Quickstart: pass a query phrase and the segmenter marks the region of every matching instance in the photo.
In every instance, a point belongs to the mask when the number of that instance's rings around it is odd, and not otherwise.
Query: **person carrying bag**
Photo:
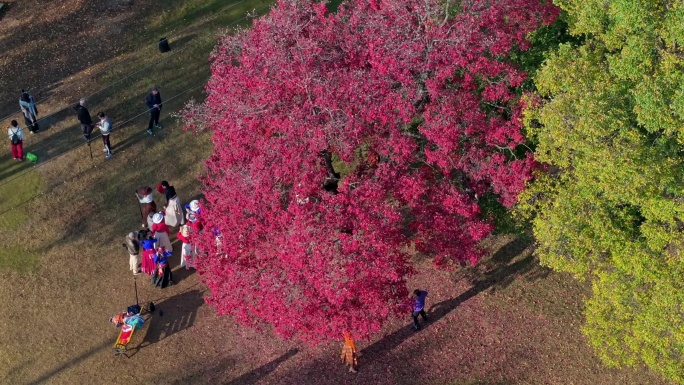
[[[10,128],[8,130],[8,135],[11,145],[11,150],[13,158],[17,160],[23,161],[24,157],[23,152],[23,143],[24,137],[23,130],[18,124],[16,120],[12,120]]]

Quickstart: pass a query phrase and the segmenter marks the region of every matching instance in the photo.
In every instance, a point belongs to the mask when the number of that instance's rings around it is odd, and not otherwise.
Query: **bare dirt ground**
[[[339,342],[313,348],[277,338],[268,330],[254,330],[237,326],[227,317],[220,317],[204,303],[205,289],[194,272],[178,268],[179,245],[175,241],[174,277],[178,284],[166,289],[153,289],[144,275],[136,278],[141,302],[154,301],[164,314],[155,313],[132,341],[129,357],[114,357],[112,348],[118,332],[106,320],[135,301],[134,278],[127,269],[127,256],[121,245],[125,234],[139,227],[140,217],[132,192],[135,188],[165,179],[175,185],[183,201],[199,196],[201,161],[210,151],[209,137],[186,134],[169,114],[191,96],[201,97],[201,91],[190,92],[169,103],[161,119],[165,127],[153,137],[144,136],[145,116],[112,133],[115,157],[104,162],[98,141],[93,144],[95,158],[91,161],[88,147],[73,141],[79,130],[71,114],[55,115],[47,129],[29,142],[47,163],[25,175],[27,165],[16,166],[4,155],[0,161],[0,197],[21,195],[17,203],[32,197],[31,189],[43,193],[24,205],[0,208],[0,240],[5,258],[16,264],[0,264],[0,325],[0,384],[131,384],[437,384],[659,384],[663,382],[644,369],[606,369],[593,354],[580,332],[582,301],[589,288],[538,266],[529,243],[509,236],[494,237],[486,244],[492,255],[476,268],[452,273],[434,271],[428,261],[418,261],[419,273],[410,284],[427,289],[430,322],[417,334],[410,329],[410,317],[393,322],[371,341],[357,343],[362,353],[360,373],[351,375],[338,362]],[[37,97],[52,97],[38,108],[48,114],[99,86],[116,81],[118,75],[149,65],[140,56],[153,57],[155,38],[165,32],[162,21],[181,27],[183,18],[200,17],[193,11],[174,11],[203,1],[48,1],[28,0],[13,3],[0,24],[0,116],[13,112],[20,87],[39,91]],[[153,67],[123,86],[93,98],[93,104],[122,119],[136,114],[150,82],[158,83],[167,97],[182,91],[208,73],[206,47],[171,60],[166,66]],[[176,48],[188,45],[201,30],[192,30],[178,37]],[[236,19],[256,5],[245,3],[225,20]],[[98,70],[115,65],[111,73],[91,75]],[[205,2],[222,7],[224,2]],[[150,45],[149,52],[138,47]]]

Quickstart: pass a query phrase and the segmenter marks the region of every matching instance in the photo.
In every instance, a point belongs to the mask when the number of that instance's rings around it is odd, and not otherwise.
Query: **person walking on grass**
[[[94,127],[92,119],[86,106],[86,98],[81,98],[76,106],[72,107],[77,111],[78,115],[78,119],[81,124],[82,129],[83,133],[83,137],[85,141],[89,141],[92,131]]]
[[[112,155],[110,140],[110,135],[112,128],[111,122],[104,112],[100,112],[98,115],[99,120],[98,127],[100,130],[102,135],[104,146],[104,150],[103,150],[106,154],[105,159],[111,159]]]
[[[126,238],[126,241],[123,245],[127,250],[129,254],[129,268],[134,275],[138,275],[141,271],[140,270],[140,244],[138,240],[138,232],[130,232]]]
[[[37,120],[38,111],[35,102],[34,97],[22,89],[19,101],[19,103],[22,113],[24,114],[25,124],[29,130],[32,134],[39,131]]]
[[[421,315],[425,323],[428,319],[424,309],[425,307],[425,302],[428,292],[424,290],[415,289],[413,293],[415,297],[414,299],[414,303],[412,312],[412,316],[414,324],[414,331],[418,331],[421,327],[418,320],[418,316]]]
[[[13,158],[17,160],[23,161],[24,157],[23,152],[23,143],[24,137],[23,130],[18,124],[16,120],[12,120],[11,125],[8,130],[8,135],[11,145],[11,150]]]
[[[150,112],[150,119],[147,131],[148,135],[154,135],[152,130],[153,126],[158,129],[161,129],[162,127],[159,123],[160,114],[162,107],[162,101],[161,96],[157,87],[153,86],[150,91],[146,99],[146,103]]]

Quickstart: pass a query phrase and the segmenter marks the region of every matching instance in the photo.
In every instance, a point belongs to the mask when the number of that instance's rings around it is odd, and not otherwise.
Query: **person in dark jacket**
[[[160,114],[162,107],[162,101],[161,96],[156,85],[151,90],[146,99],[146,103],[150,112],[150,119],[147,132],[150,135],[154,134],[152,130],[153,126],[158,129],[161,129],[162,127],[159,123]]]
[[[74,105],[74,110],[76,110],[78,114],[78,120],[80,121],[83,132],[83,136],[84,140],[88,141],[90,140],[90,136],[94,127],[91,117],[88,110],[85,105],[87,100],[83,97],[75,107]]]
[[[140,272],[140,256],[139,258],[140,250],[140,244],[138,240],[139,234],[136,232],[130,232],[126,238],[126,242],[124,244],[129,254],[129,268],[133,273],[134,275],[138,275]]]

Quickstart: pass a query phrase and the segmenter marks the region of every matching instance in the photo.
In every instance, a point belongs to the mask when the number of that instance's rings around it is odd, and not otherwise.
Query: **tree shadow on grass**
[[[138,349],[148,346],[161,341],[177,333],[192,327],[194,324],[198,309],[204,304],[203,292],[196,289],[192,289],[167,299],[159,303],[155,304],[156,308],[154,313],[150,318],[146,333]]]
[[[259,367],[232,380],[224,385],[241,385],[254,384],[261,379],[265,377],[275,370],[280,365],[298,353],[298,348],[292,348],[277,358]]]
[[[496,252],[492,258],[487,261],[489,270],[472,280],[472,287],[455,298],[440,302],[429,307],[428,312],[429,321],[423,325],[423,329],[428,328],[457,308],[462,303],[487,290],[505,287],[515,280],[515,278],[531,271],[538,266],[535,259],[531,254],[521,259],[513,261],[532,244],[529,240],[515,238]],[[411,323],[386,336],[361,351],[367,361],[371,361],[380,359],[389,353],[403,342],[416,334]],[[545,274],[536,274],[535,279],[543,278]]]
[[[179,368],[178,372],[171,375],[165,372],[164,376],[169,379],[169,384],[179,385],[184,384],[207,383],[229,385],[252,385],[263,379],[276,370],[282,364],[296,355],[300,351],[296,348],[292,348],[273,360],[227,382],[225,379],[221,380],[226,367],[238,365],[239,363],[233,361],[229,358],[218,360],[211,364],[203,363],[205,365],[193,365],[191,370],[185,370],[189,368]]]
[[[100,351],[113,346],[113,340],[108,339],[104,341],[100,344],[92,348],[76,357],[53,369],[34,380],[27,383],[29,385],[35,385],[43,383],[49,380],[53,377],[75,366]],[[65,347],[66,350],[71,348]]]
[[[454,279],[458,280],[462,279],[466,279],[473,285],[477,285],[487,281],[489,285],[487,289],[493,292],[504,289],[517,280],[522,279],[526,281],[532,281],[545,278],[550,274],[552,270],[543,266],[539,265],[537,260],[533,255],[533,239],[526,237],[516,237],[496,251],[491,257],[481,260],[476,266],[463,268],[454,274]]]

